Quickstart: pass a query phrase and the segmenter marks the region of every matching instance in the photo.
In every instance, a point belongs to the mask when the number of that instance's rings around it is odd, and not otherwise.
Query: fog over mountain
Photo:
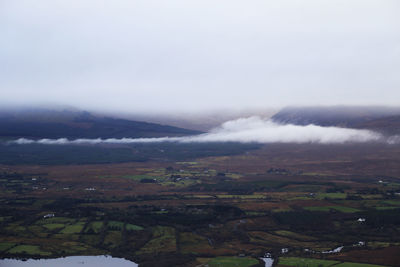
[[[75,117],[64,111],[38,113],[33,109],[32,114],[1,118],[5,138],[22,139],[18,142],[63,143],[152,142],[168,141],[179,142],[299,142],[334,143],[375,141],[398,135],[399,113],[392,108],[386,109],[339,107],[321,109],[320,106],[339,105],[376,105],[396,107],[400,105],[400,35],[399,2],[395,0],[328,0],[238,1],[157,1],[94,1],[43,0],[39,2],[7,0],[0,2],[0,107],[4,109],[53,106],[73,106],[81,110],[88,110],[98,117]],[[289,108],[282,110],[269,119],[273,113],[282,107],[314,105],[319,107],[299,110]],[[167,125],[203,131],[207,133],[171,127]]]
[[[325,127],[314,125],[308,125],[304,126],[288,124],[279,124],[269,120],[264,120],[258,117],[251,117],[225,122],[220,127],[213,129],[207,133],[196,135],[177,137],[143,138],[121,138],[93,139],[81,138],[73,140],[68,140],[67,138],[34,140],[23,138],[9,142],[19,144],[39,144],[54,145],[77,144],[87,144],[120,143],[124,144],[135,143],[156,143],[167,142],[190,143],[230,142],[249,143],[308,143],[331,144],[351,142],[375,142],[398,143],[399,136],[393,136],[387,139],[379,133],[368,130],[353,129],[334,127]]]
[[[287,124],[306,125],[313,124],[323,126],[336,126],[352,128],[357,128],[374,130],[382,132],[388,135],[400,134],[400,107],[368,106],[363,106],[359,107],[353,106],[329,106],[325,107],[287,107],[281,110],[272,116],[272,120],[279,123]]]
[[[223,114],[214,113],[215,118],[212,123],[231,117],[218,125],[204,131],[199,131],[169,126],[164,122],[176,120],[178,124],[188,124],[176,117],[161,116],[157,119],[163,124],[158,124],[135,120],[123,119],[115,115],[111,117],[79,110],[55,109],[36,109],[4,110],[0,112],[0,136],[10,143],[23,144],[48,144],[52,145],[67,144],[103,144],[156,143],[165,142],[188,143],[230,142],[249,143],[310,143],[329,144],[355,142],[381,142],[389,144],[399,144],[400,128],[400,108],[378,107],[332,106],[334,107],[288,107],[281,110],[271,117],[258,115],[259,111],[253,111],[255,115],[247,115],[243,113],[227,112]],[[198,125],[209,126],[213,113],[195,115]],[[189,121],[192,115],[188,114],[185,118]],[[129,116],[135,117],[133,113]]]

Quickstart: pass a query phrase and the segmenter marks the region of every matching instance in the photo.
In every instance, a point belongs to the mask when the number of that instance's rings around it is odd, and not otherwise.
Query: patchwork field
[[[257,150],[252,149],[243,154],[192,158],[188,160],[156,160],[111,164],[75,165],[0,165],[0,256],[41,258],[74,255],[93,255],[108,254],[128,258],[145,266],[263,266],[262,256],[269,252],[279,266],[395,266],[400,260],[400,147],[381,148],[374,145],[369,147],[281,145],[269,145]]]

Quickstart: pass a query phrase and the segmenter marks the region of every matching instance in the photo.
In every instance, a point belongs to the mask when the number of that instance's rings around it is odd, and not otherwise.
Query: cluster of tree
[[[120,144],[121,147],[113,147],[86,145],[52,145],[30,144],[21,145],[0,143],[0,164],[14,165],[27,164],[57,165],[70,164],[97,164],[127,162],[143,162],[151,160],[161,160],[165,161],[188,160],[201,157],[234,155],[243,153],[246,151],[259,148],[259,145],[234,143],[198,144],[161,143],[153,144],[128,144],[124,145]],[[165,152],[160,153],[160,149]]]

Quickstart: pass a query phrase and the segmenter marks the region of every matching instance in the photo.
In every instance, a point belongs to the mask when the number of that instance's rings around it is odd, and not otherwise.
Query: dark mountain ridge
[[[0,112],[0,137],[5,138],[30,138],[34,139],[47,138],[55,139],[56,138],[67,138],[71,139],[82,138],[119,138],[128,137],[132,138],[149,137],[180,136],[196,134],[201,133],[198,131],[190,130],[171,126],[116,118],[96,116],[86,111],[55,110],[37,109],[30,110],[10,111],[4,111]]]

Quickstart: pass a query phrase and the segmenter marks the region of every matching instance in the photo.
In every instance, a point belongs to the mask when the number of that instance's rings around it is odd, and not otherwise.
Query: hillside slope
[[[132,138],[145,137],[179,136],[197,134],[198,131],[191,130],[170,126],[152,123],[107,117],[95,116],[88,112],[82,111],[71,111],[65,110],[61,111],[47,110],[27,110],[16,112],[6,112],[4,111],[0,113],[0,137],[5,138],[19,138],[23,137],[36,139],[43,138],[67,138],[71,139],[82,138],[117,138],[130,137]]]
[[[287,123],[299,125],[304,125],[313,124],[323,126],[333,126],[354,128],[378,130],[388,134],[400,133],[400,108],[382,107],[361,107],[339,106],[335,106],[333,107],[291,107],[285,108],[275,114],[272,118],[275,122],[283,123]]]

